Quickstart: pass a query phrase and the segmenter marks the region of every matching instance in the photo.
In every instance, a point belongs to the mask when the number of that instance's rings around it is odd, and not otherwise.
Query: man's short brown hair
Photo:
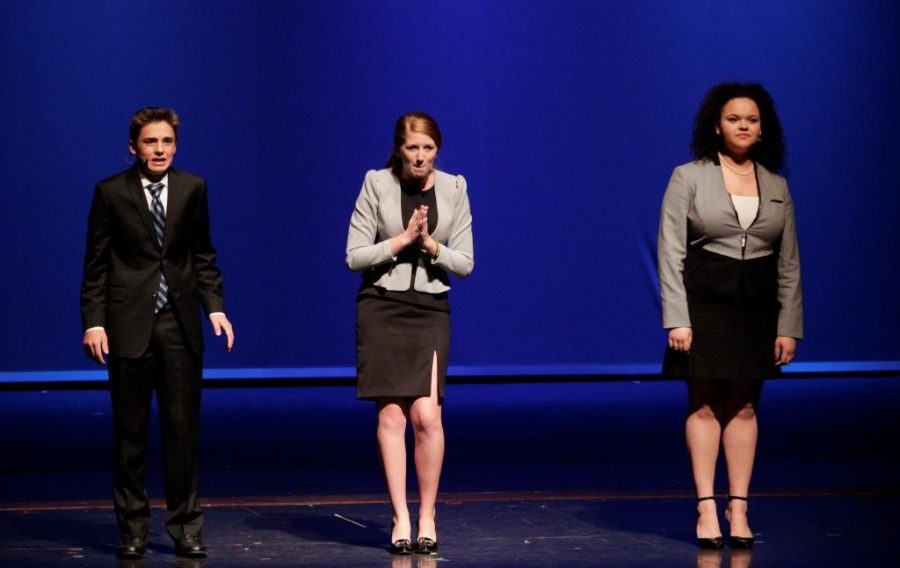
[[[158,107],[145,107],[135,112],[131,120],[129,134],[129,141],[133,144],[135,144],[142,128],[148,124],[155,122],[166,122],[171,126],[177,138],[178,127],[180,123],[180,119],[174,110],[168,108]]]

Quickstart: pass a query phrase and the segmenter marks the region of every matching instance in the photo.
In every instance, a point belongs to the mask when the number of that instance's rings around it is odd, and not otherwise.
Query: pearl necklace
[[[721,164],[731,171],[737,175],[742,176],[747,176],[754,172],[755,166],[751,161],[750,169],[745,172],[738,171],[738,170],[731,166],[725,161],[724,156],[720,153],[718,153],[719,159]]]

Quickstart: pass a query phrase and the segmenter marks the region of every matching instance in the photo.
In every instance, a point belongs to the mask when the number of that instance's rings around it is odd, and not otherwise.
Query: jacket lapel
[[[163,251],[167,250],[168,245],[172,240],[173,233],[179,225],[178,220],[181,219],[186,208],[187,192],[183,182],[184,181],[177,170],[169,168],[168,177],[168,191],[166,211],[166,228],[163,245]]]
[[[775,190],[773,176],[766,168],[757,162],[756,164],[757,180],[759,196],[759,215],[761,216],[765,208],[769,207],[769,200],[779,198]]]
[[[455,176],[449,175],[435,169],[435,184],[434,188],[438,214],[438,220],[432,237],[436,240],[441,241],[445,239],[449,236],[448,230],[444,232],[444,226],[452,220],[452,204],[449,198],[454,195],[453,188],[448,186],[455,181]]]
[[[126,177],[127,190],[130,198],[149,235],[153,245],[158,247],[154,234],[153,224],[151,214],[147,202],[145,191],[141,184],[140,173],[136,166],[129,171]]]
[[[380,238],[401,233],[406,227],[406,221],[402,220],[402,205],[401,196],[402,190],[398,178],[394,176],[390,169],[385,169],[382,177],[378,182],[379,187],[377,194],[379,200],[378,207],[380,220],[379,225],[383,224],[385,235],[381,235],[382,227],[378,227]]]

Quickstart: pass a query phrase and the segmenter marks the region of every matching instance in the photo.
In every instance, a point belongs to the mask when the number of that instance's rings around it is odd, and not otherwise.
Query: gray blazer
[[[664,328],[691,327],[682,270],[688,247],[701,247],[708,251],[736,259],[754,259],[777,253],[778,300],[781,304],[776,335],[803,338],[803,323],[800,269],[793,202],[785,179],[756,164],[760,203],[757,216],[746,232],[740,225],[730,196],[726,191],[720,165],[711,160],[690,162],[675,168],[663,200],[658,237],[658,264]]]
[[[390,239],[406,230],[406,220],[402,220],[400,182],[390,169],[368,171],[351,217],[347,241],[346,262],[351,271],[360,271],[370,269],[376,270],[374,284],[387,290],[404,291],[409,289],[412,267],[410,263],[397,263],[390,250]],[[431,237],[442,244],[437,259],[420,259],[414,282],[414,290],[435,294],[451,289],[446,271],[461,277],[469,276],[474,266],[472,222],[465,178],[459,174],[455,176],[435,170],[435,195],[438,213],[438,223]]]

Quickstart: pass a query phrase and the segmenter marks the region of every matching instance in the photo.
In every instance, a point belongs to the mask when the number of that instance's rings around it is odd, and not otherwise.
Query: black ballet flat
[[[435,540],[427,537],[421,537],[417,539],[415,546],[415,552],[419,554],[436,555],[438,550],[438,545]]]
[[[399,539],[392,542],[389,547],[389,553],[396,555],[411,555],[413,551],[413,547],[409,539]]]
[[[753,548],[755,541],[754,537],[729,536],[729,546],[734,549],[748,550]],[[748,497],[738,496],[733,496],[729,495],[728,498],[729,501],[737,499],[738,500],[748,501]],[[730,521],[730,513],[729,516],[729,523]]]
[[[697,537],[696,541],[699,548],[705,550],[721,550],[724,546],[724,539],[721,535],[717,537],[706,538]],[[708,496],[706,497],[702,497],[697,499],[698,502],[708,500],[714,500],[715,496]],[[700,515],[698,510],[697,516],[699,519]]]

